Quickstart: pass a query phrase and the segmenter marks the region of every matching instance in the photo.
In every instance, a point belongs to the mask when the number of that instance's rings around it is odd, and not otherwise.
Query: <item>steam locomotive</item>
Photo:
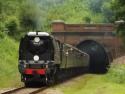
[[[29,32],[21,39],[19,49],[19,59],[18,68],[21,75],[21,81],[25,83],[25,86],[29,86],[31,82],[38,82],[47,83],[45,84],[54,83],[56,79],[57,78],[61,76],[59,75],[63,75],[66,73],[74,73],[78,74],[77,73],[82,70],[87,70],[89,66],[89,55],[74,47],[68,44],[65,44],[61,43],[52,36],[49,34],[45,32]]]

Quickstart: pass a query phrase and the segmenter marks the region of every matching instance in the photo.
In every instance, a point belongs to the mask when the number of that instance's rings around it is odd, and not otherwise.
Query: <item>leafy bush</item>
[[[115,64],[112,64],[107,74],[106,78],[110,81],[121,84],[121,83],[125,83],[125,64],[119,64],[113,63]]]
[[[10,16],[9,18],[8,16],[5,26],[8,30],[9,31],[8,34],[12,36],[16,33],[19,27],[19,22],[17,17],[15,16]]]
[[[5,27],[4,23],[1,21],[0,22],[0,32],[1,30],[2,32]],[[0,20],[1,20],[1,19],[0,18]]]
[[[5,33],[0,31],[0,41],[5,38]]]

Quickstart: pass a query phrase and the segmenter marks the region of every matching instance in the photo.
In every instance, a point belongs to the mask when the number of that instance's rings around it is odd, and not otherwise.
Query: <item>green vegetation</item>
[[[20,81],[20,76],[19,76],[17,67],[18,63],[18,54],[17,56],[18,52],[18,43],[14,40],[2,33],[0,33],[0,88],[3,87],[13,87],[19,85]]]
[[[65,1],[62,5],[57,5],[59,6],[50,9],[48,15],[48,20],[53,21],[51,20],[61,19],[69,23],[101,23],[112,22],[112,17],[109,18],[108,16],[112,16],[113,14],[109,6],[110,2],[109,0],[76,0],[78,1],[74,0],[69,0]],[[50,15],[53,14],[55,15]]]
[[[107,23],[122,19],[125,20],[125,0],[0,0],[0,62],[0,88],[5,87],[18,86],[20,81],[20,76],[19,76],[17,67],[18,61],[18,46],[20,38],[27,32],[30,30],[50,31],[50,25],[53,20],[57,20],[60,19],[65,21],[68,23]],[[125,80],[124,73],[125,75],[125,70],[123,65],[115,66],[113,65],[109,71],[110,72],[106,75],[86,75],[82,77],[85,78],[75,83],[70,87],[63,88],[63,89],[66,94],[72,93],[77,94],[83,94],[81,93],[90,94],[101,94],[99,93],[108,94],[124,94],[125,92],[123,87],[124,87]],[[125,41],[125,33],[124,28],[125,24],[119,26],[118,33]]]
[[[124,20],[125,22],[125,1],[123,0],[112,0],[112,4],[111,4],[113,12],[114,12],[115,18],[116,21],[120,20]],[[117,33],[123,40],[125,45],[125,23],[121,23],[121,25],[120,23],[117,29]]]
[[[109,72],[108,73],[103,75],[104,74],[86,74],[73,80],[56,87],[54,88],[59,88],[60,90],[64,92],[64,94],[125,94],[125,88],[124,90],[125,84],[125,66],[124,64],[118,65],[120,64],[113,64],[109,70]]]
[[[33,30],[50,31],[50,25],[53,20],[63,20],[69,23],[103,23],[112,22],[113,20],[113,13],[111,10],[110,5],[110,1],[108,0],[66,0],[24,0],[19,1],[17,0],[6,0],[6,3],[4,0],[0,0],[0,31],[8,30],[9,32],[8,34],[14,38],[16,39],[20,39],[20,38],[23,34],[24,33],[30,31],[28,30]]]
[[[125,3],[124,5],[124,0],[20,0],[22,1],[14,0],[6,0],[6,3],[4,0],[0,0],[0,31],[8,30],[9,32],[8,34],[17,40],[21,39],[20,38],[24,33],[29,31],[32,30],[51,31],[50,26],[52,21],[55,20],[63,20],[68,23],[111,23],[115,21],[115,20],[124,19],[125,12],[124,9]]]
[[[125,1],[123,0],[112,0],[112,8],[115,14],[115,19],[120,20],[122,19],[125,20],[125,9],[124,11],[125,7]]]
[[[115,63],[111,65],[111,67],[108,72],[106,76],[106,79],[107,77],[109,81],[120,84],[125,84],[125,64],[119,64]]]
[[[59,88],[62,92],[63,90],[64,94],[124,94],[125,92],[125,88],[124,90],[125,84],[119,84],[107,81],[106,79],[105,81],[105,75],[101,75],[87,74],[88,75],[83,75],[83,76],[77,79],[72,82],[65,85],[66,84],[58,86],[57,88]]]

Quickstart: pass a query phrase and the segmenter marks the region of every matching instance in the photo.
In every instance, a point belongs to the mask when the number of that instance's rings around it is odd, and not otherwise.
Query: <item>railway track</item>
[[[47,89],[47,87],[35,88],[31,88],[21,87],[19,88],[18,88],[11,90],[1,93],[2,94],[36,94],[46,89]]]

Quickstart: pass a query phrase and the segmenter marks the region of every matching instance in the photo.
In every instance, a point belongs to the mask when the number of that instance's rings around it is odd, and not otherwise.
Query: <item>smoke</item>
[[[27,9],[24,9],[28,11],[25,11],[29,13],[26,13],[26,14],[29,20],[30,19],[32,23],[32,24],[29,25],[30,28],[32,25],[32,29],[35,30],[44,31],[45,29],[45,24],[48,23],[47,20],[47,14],[48,10],[52,8],[58,6],[56,5],[61,4],[66,0],[28,0],[26,1],[26,5]]]
[[[43,20],[42,13],[42,9],[41,9],[36,1],[37,0],[28,0],[23,3],[21,9],[22,7],[21,11],[22,10],[20,15],[21,19],[21,23],[22,27],[28,30],[37,30],[35,31],[40,30],[42,29],[42,24],[43,26],[42,21]]]

